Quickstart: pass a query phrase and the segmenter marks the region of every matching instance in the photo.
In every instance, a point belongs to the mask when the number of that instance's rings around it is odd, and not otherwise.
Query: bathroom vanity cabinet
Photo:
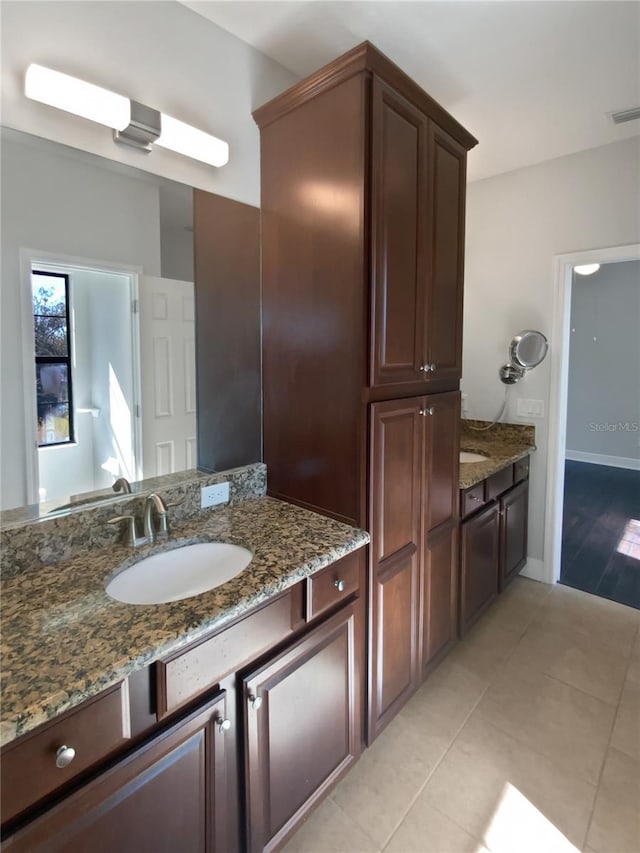
[[[2,750],[3,849],[10,851],[44,851],[124,853],[188,851],[192,853],[275,850],[358,757],[362,745],[363,615],[364,552],[359,551],[342,558],[214,634],[186,647],[56,719],[17,739]],[[61,745],[76,748],[76,757],[64,768],[56,768],[56,756]],[[89,768],[83,760],[88,749],[93,749]]]
[[[373,735],[389,721],[420,682],[423,672],[456,638],[457,555],[456,551],[458,431],[460,396],[457,391],[442,394],[405,398],[371,404],[371,538],[370,608],[372,624],[377,626],[371,637],[369,712],[369,732]]]
[[[454,555],[458,480],[457,428],[461,351],[466,153],[477,141],[411,79],[366,41],[253,113],[261,132],[264,437],[264,458],[269,470],[269,494],[368,529],[371,534],[369,577],[368,742],[372,740],[417,687],[424,671],[456,634],[452,603],[457,581]]]
[[[516,575],[526,563],[528,522],[528,492],[529,456],[507,466],[484,480],[460,492],[460,630],[461,637]]]

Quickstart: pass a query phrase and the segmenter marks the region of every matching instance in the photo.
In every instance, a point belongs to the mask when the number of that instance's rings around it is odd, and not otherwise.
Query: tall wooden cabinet
[[[411,79],[366,41],[253,113],[261,132],[264,442],[270,494],[370,529],[369,604],[369,741],[374,737],[418,685],[423,672],[455,636],[455,563],[457,511],[459,386],[460,381],[466,153],[477,141]]]

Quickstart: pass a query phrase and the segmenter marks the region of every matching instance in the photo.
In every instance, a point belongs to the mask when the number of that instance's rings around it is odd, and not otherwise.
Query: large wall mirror
[[[80,499],[94,499],[109,494],[120,477],[133,482],[197,467],[193,228],[193,190],[143,171],[3,127],[1,132],[2,198],[2,430],[1,434],[2,510],[39,502],[47,512]]]

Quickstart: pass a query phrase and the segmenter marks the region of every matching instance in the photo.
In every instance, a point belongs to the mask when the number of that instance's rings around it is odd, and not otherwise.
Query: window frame
[[[65,272],[52,271],[40,268],[34,264],[31,269],[30,281],[31,287],[31,303],[34,326],[34,346],[36,389],[36,438],[38,450],[56,447],[64,447],[76,444],[75,421],[75,415],[73,403],[72,348],[71,316],[70,305],[70,274]],[[55,316],[36,314],[33,303],[33,275],[46,276],[57,279],[64,279],[65,297],[65,312],[67,355],[38,356],[35,352],[35,318],[41,316]],[[67,371],[67,388],[69,423],[69,438],[62,441],[41,443],[37,441],[38,425],[38,397],[37,388],[38,374],[37,367],[42,364],[65,364]]]

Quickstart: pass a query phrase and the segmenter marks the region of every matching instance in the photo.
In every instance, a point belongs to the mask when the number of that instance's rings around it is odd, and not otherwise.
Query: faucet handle
[[[128,514],[114,517],[108,520],[108,524],[115,524],[123,521],[128,522],[128,542],[133,548],[145,544],[150,540],[145,536],[137,536],[137,530],[136,519],[134,515]]]

